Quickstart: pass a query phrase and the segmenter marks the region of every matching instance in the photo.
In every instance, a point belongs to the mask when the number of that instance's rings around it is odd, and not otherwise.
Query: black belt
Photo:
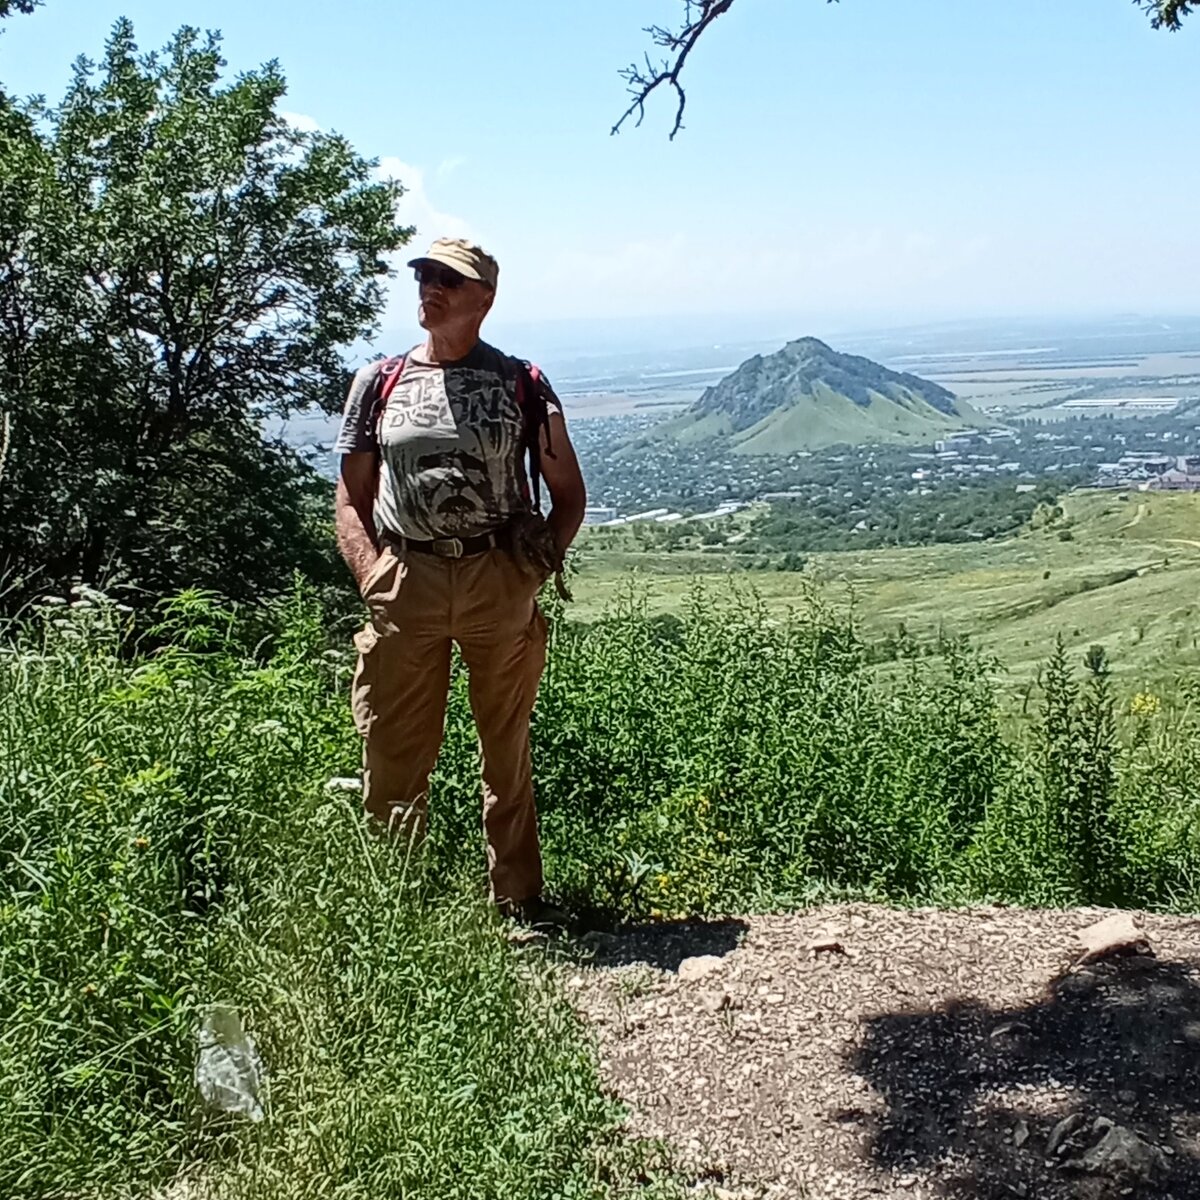
[[[380,536],[381,543],[390,546],[398,551],[412,550],[445,558],[455,559],[483,553],[502,544],[500,534],[496,532],[464,538],[444,538],[424,541],[413,539],[385,530]]]

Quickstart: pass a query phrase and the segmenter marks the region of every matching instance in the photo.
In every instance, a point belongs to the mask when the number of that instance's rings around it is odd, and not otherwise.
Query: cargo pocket
[[[399,632],[400,593],[409,570],[408,562],[389,550],[385,550],[378,565],[374,566],[364,582],[363,599],[371,615],[371,619],[377,635],[386,636]]]
[[[360,594],[364,600],[369,600],[373,591],[381,581],[385,572],[391,563],[397,560],[390,550],[385,549],[369,570],[360,587]]]
[[[354,635],[353,641],[359,655],[351,687],[351,709],[355,726],[361,737],[367,737],[375,713],[376,679],[378,673],[378,661],[380,653],[380,634],[369,624]]]

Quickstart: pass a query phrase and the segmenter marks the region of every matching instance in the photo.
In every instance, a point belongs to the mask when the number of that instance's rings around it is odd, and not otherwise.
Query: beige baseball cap
[[[408,266],[415,268],[428,261],[449,267],[470,279],[480,281],[494,290],[498,286],[498,262],[478,245],[467,240],[458,238],[444,238],[434,241],[428,252],[424,255],[409,261]]]

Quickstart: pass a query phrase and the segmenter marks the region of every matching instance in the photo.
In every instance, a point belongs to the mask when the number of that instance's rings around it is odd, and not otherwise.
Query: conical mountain
[[[836,352],[818,338],[806,337],[791,341],[775,354],[753,356],[702,395],[683,415],[659,428],[661,435],[686,443],[719,438],[741,453],[786,454],[838,444],[860,445],[887,442],[929,443],[949,432],[982,425],[982,417],[944,387],[910,374],[894,372],[864,357]]]

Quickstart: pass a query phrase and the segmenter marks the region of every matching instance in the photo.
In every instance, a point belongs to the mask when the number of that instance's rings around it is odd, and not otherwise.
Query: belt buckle
[[[432,547],[438,556],[457,559],[463,556],[464,549],[462,541],[457,538],[443,538],[432,541]]]

